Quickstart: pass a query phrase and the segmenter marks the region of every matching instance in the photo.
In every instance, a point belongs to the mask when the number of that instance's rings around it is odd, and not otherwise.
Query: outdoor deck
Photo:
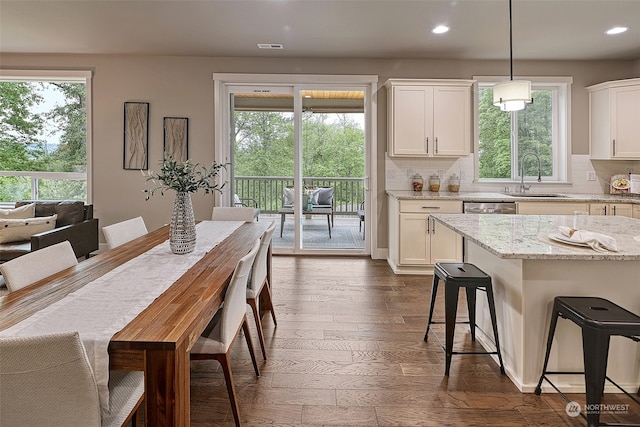
[[[303,247],[309,249],[364,249],[364,241],[363,237],[364,225],[362,231],[359,230],[359,218],[354,215],[336,215],[334,218],[334,225],[332,229],[332,235],[330,239],[329,236],[326,215],[313,215],[303,217],[302,221]],[[273,235],[273,246],[275,249],[284,248],[293,248],[294,224],[292,215],[287,215],[285,219],[284,228],[281,239],[280,234],[280,224],[281,218],[279,214],[261,214],[258,221],[276,221],[276,229]]]

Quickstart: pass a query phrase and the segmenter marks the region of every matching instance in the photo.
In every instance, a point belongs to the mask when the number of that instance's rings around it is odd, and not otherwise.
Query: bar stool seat
[[[454,354],[497,354],[500,365],[500,371],[504,376],[505,372],[500,350],[495,309],[495,305],[493,297],[491,277],[471,263],[435,263],[434,270],[430,308],[427,327],[424,338],[427,342],[430,329],[445,352],[445,375],[449,376],[451,359]],[[475,341],[476,321],[476,290],[486,291],[494,337],[493,342],[497,351],[461,352],[453,351],[453,342],[456,323],[469,323],[472,341]],[[439,281],[444,281],[445,289],[445,321],[432,321]],[[466,292],[469,321],[456,321],[459,291],[463,286]],[[431,327],[432,324],[445,324],[446,336],[444,347],[440,340]]]
[[[580,297],[560,296],[554,298],[553,310],[550,324],[545,357],[541,376],[534,393],[540,396],[542,383],[545,379],[563,398],[567,403],[571,402],[549,379],[546,375],[577,374],[585,374],[585,385],[586,403],[588,408],[597,408],[601,402],[604,392],[605,381],[609,381],[626,395],[640,405],[640,401],[623,389],[606,375],[609,345],[611,336],[624,336],[637,342],[640,334],[640,317],[606,299],[597,297]],[[582,328],[584,368],[584,372],[552,371],[546,371],[558,318],[559,317],[570,320]],[[594,427],[602,425],[611,425],[606,423],[600,424],[600,411],[587,411],[586,417],[581,411],[580,415],[587,421],[588,427]],[[640,424],[619,424],[614,425],[640,426]]]

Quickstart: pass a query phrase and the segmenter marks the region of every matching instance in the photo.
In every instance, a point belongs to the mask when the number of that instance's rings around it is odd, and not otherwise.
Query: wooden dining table
[[[145,425],[150,426],[190,426],[190,350],[220,305],[237,263],[251,248],[269,224],[265,222],[253,222],[243,224],[228,237],[207,253],[134,319],[112,337],[109,344],[109,361],[111,370],[138,370],[145,372]],[[20,290],[0,298],[0,331],[16,324],[121,265],[162,243],[168,238],[168,225],[116,248],[99,254],[81,262],[77,265]]]

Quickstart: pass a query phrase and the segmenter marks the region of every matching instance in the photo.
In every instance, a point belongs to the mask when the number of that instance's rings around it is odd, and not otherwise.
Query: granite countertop
[[[387,194],[399,200],[453,200],[483,202],[516,202],[520,201],[569,202],[622,202],[636,204],[640,204],[640,195],[591,194],[578,194],[560,193],[561,197],[519,196],[515,196],[504,193],[480,192],[462,192],[458,193],[448,192],[431,192],[427,191],[419,192],[399,190],[387,190]]]
[[[558,232],[560,226],[572,226],[574,216],[558,215],[482,215],[460,214],[430,214],[432,218],[500,258],[521,259],[576,260],[606,260],[629,261],[640,260],[640,220],[618,216],[587,216],[587,230],[608,235],[616,239],[618,252],[599,253],[588,247],[575,246],[554,241],[549,238],[549,234]]]

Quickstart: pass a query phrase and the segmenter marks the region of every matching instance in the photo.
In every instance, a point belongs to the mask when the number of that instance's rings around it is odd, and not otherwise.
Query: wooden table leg
[[[167,426],[190,427],[190,359],[186,347],[182,346],[176,349],[158,350],[145,350],[145,425],[156,427]]]

